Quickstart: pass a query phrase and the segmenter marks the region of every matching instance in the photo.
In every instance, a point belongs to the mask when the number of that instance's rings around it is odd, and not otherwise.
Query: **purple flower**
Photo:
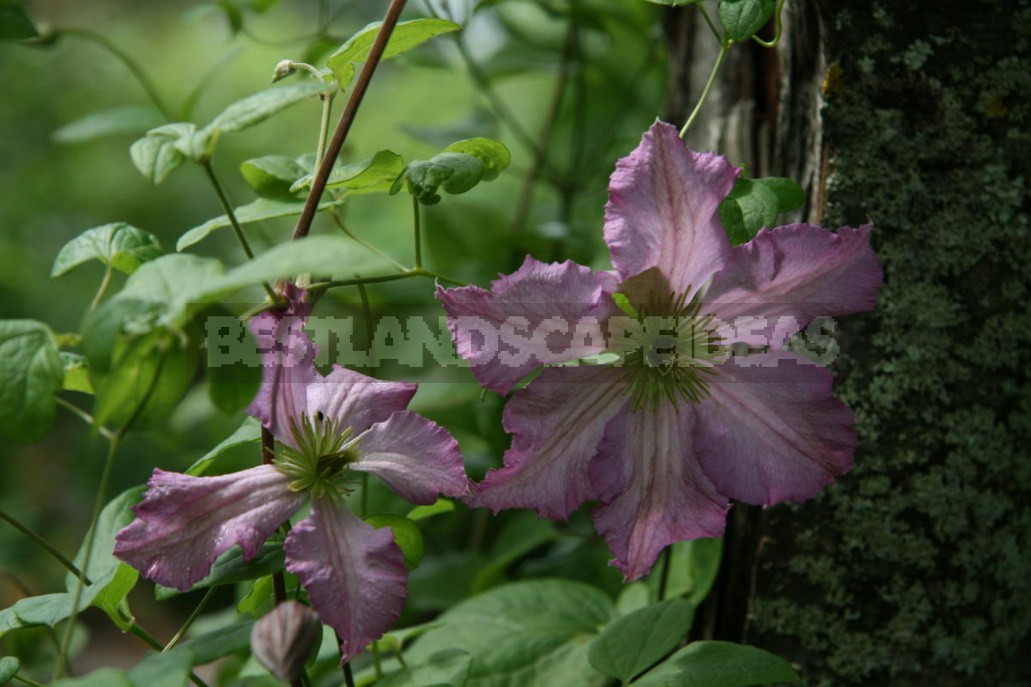
[[[438,291],[459,350],[483,385],[506,394],[529,372],[548,364],[594,357],[593,364],[547,368],[511,398],[504,412],[505,429],[514,435],[502,468],[491,471],[469,500],[475,506],[535,508],[542,517],[564,519],[585,500],[598,499],[593,518],[628,581],[647,574],[662,549],[673,542],[722,535],[730,498],[758,505],[807,499],[851,467],[856,438],[852,412],[832,395],[832,373],[785,348],[785,342],[814,319],[872,309],[882,278],[869,241],[870,227],[843,227],[835,233],[804,224],[765,229],[746,245],[731,247],[717,212],[740,171],[721,156],[689,151],[669,124],[655,123],[636,150],[618,162],[610,183],[604,233],[616,272],[596,272],[572,262],[545,264],[528,257],[519,270],[495,281],[489,291],[475,286]]]
[[[196,477],[155,469],[143,501],[134,509],[138,518],[116,535],[115,555],[163,585],[186,591],[207,575],[217,557],[238,544],[249,561],[267,538],[311,497],[311,513],[292,528],[285,541],[286,569],[298,576],[314,608],[342,639],[341,651],[345,662],[390,628],[403,609],[407,577],[402,555],[389,529],[378,530],[352,514],[344,502],[355,470],[375,474],[403,498],[418,504],[431,504],[438,494],[467,496],[468,485],[457,443],[446,430],[405,409],[417,389],[414,384],[382,382],[336,366],[325,378],[314,367],[317,348],[302,330],[310,309],[302,291],[290,290],[287,310],[261,314],[251,324],[264,354],[264,380],[251,410],[280,442],[274,462],[225,476]]]

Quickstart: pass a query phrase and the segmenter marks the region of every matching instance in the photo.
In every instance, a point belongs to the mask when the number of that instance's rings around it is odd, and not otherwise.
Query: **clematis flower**
[[[763,230],[749,243],[733,248],[725,235],[717,210],[740,172],[723,157],[687,150],[673,127],[657,122],[628,157],[619,160],[610,183],[604,231],[615,272],[596,272],[572,262],[545,264],[528,257],[518,271],[494,281],[489,291],[475,286],[437,291],[459,350],[483,385],[504,395],[533,370],[545,367],[525,388],[515,391],[504,411],[504,426],[514,436],[502,468],[491,471],[475,489],[470,504],[499,510],[512,507],[535,508],[541,517],[564,519],[585,500],[597,499],[592,518],[628,581],[648,573],[661,550],[674,542],[722,535],[731,499],[763,505],[808,499],[850,468],[856,441],[853,413],[832,395],[832,373],[786,349],[785,341],[815,318],[871,310],[882,278],[869,241],[870,227],[843,227],[835,233],[803,223]],[[587,358],[595,364],[547,366]]]
[[[143,501],[135,507],[136,519],[117,534],[114,554],[160,584],[186,591],[207,575],[218,556],[239,545],[245,559],[252,559],[270,536],[310,498],[311,513],[292,527],[285,541],[286,569],[297,575],[318,615],[339,635],[344,662],[391,627],[403,609],[408,574],[390,529],[376,529],[355,516],[345,504],[354,471],[375,474],[404,499],[419,504],[433,503],[438,494],[463,497],[469,490],[458,445],[446,430],[405,409],[417,389],[414,384],[379,381],[337,366],[325,378],[314,368],[317,348],[302,329],[311,307],[300,290],[289,289],[287,310],[263,313],[252,320],[252,328],[264,353],[263,384],[250,410],[279,441],[274,462],[224,476],[196,477],[155,469]]]

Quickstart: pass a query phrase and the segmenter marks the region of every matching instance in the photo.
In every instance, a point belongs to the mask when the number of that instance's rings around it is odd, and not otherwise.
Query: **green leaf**
[[[531,511],[523,511],[513,515],[494,540],[489,556],[489,563],[480,570],[473,583],[472,590],[476,592],[497,584],[501,580],[506,569],[518,560],[541,546],[555,540],[558,534],[554,524],[549,520],[539,518]]]
[[[140,500],[145,487],[139,486],[127,490],[110,501],[103,509],[97,521],[89,567],[84,572],[93,583],[89,588],[94,600],[92,604],[105,612],[117,626],[124,631],[129,628],[119,612],[120,608],[128,611],[123,603],[138,580],[138,572],[113,556],[116,533],[128,525],[135,517],[132,507]],[[78,583],[78,578],[69,572],[64,579],[67,592],[73,593]],[[85,542],[73,562],[81,571],[86,555]]]
[[[805,203],[805,195],[801,187],[789,179],[781,177],[768,177],[759,179],[737,178],[731,192],[720,206],[720,215],[729,238],[734,245],[739,245],[751,240],[763,227],[773,227],[780,213],[796,209]]]
[[[148,131],[146,135],[133,143],[130,147],[130,154],[133,162],[142,175],[156,185],[165,180],[169,174],[181,165],[187,158],[200,159],[201,152],[198,147],[196,128],[193,124],[180,122],[165,125]]]
[[[193,586],[190,591],[218,585],[233,584],[257,579],[284,570],[283,536],[274,535],[263,544],[260,551],[250,560],[245,559],[241,547],[235,546],[221,555],[214,563],[208,575]],[[163,601],[183,593],[175,589],[158,584],[155,588],[155,598],[159,601]]]
[[[439,651],[456,648],[475,657],[466,685],[471,687],[600,687],[608,681],[605,676],[593,670],[587,660],[588,641],[615,616],[612,602],[601,590],[585,584],[562,580],[534,580],[505,585],[468,599],[453,607],[438,618],[439,626],[429,631],[416,641],[405,657],[413,663],[424,661]]]
[[[269,198],[259,198],[249,204],[241,206],[235,209],[234,214],[240,224],[247,224],[270,219],[292,216],[299,216],[304,208],[304,201]],[[176,245],[176,250],[180,252],[204,239],[213,232],[219,229],[231,226],[227,215],[221,215],[191,229],[181,236]],[[343,200],[324,200],[318,206],[319,211],[341,204]]]
[[[382,59],[388,59],[416,48],[436,36],[442,34],[460,30],[460,25],[446,20],[425,18],[397,23],[385,48]],[[365,61],[368,57],[382,22],[375,22],[366,26],[354,35],[329,57],[327,64],[333,72],[340,87],[344,88],[349,84],[355,74],[355,63]]]
[[[403,516],[392,514],[377,514],[365,517],[365,522],[378,529],[389,527],[392,531],[395,542],[402,551],[405,566],[409,572],[415,569],[421,561],[424,553],[424,544],[421,532],[412,520]]]
[[[476,156],[458,153],[441,153],[428,160],[418,160],[412,162],[391,189],[391,194],[399,190],[399,183],[402,179],[406,182],[409,193],[413,195],[423,204],[432,205],[440,202],[441,197],[437,192],[439,187],[451,194],[460,194],[468,191],[474,187],[483,179],[486,172],[486,165]]]
[[[207,302],[226,295],[246,286],[259,284],[263,281],[273,282],[279,279],[305,274],[352,278],[356,273],[373,274],[385,271],[392,272],[396,269],[387,261],[343,236],[323,236],[311,236],[277,245],[248,262],[227,272],[223,277],[211,281],[189,295],[195,300]]]
[[[288,107],[318,94],[332,93],[335,89],[334,84],[316,80],[307,80],[268,88],[231,104],[211,121],[200,133],[206,138],[214,139],[222,133],[237,131],[256,125]]]
[[[62,362],[64,373],[62,385],[63,390],[82,392],[90,394],[95,393],[89,378],[89,368],[87,358],[82,355],[60,350],[59,354]]]
[[[410,687],[439,686],[462,687],[467,684],[473,658],[466,652],[455,649],[447,649],[429,656],[425,661],[407,666],[406,668],[388,675],[376,683],[377,687]]]
[[[182,328],[195,313],[207,305],[208,301],[201,301],[198,296],[224,276],[224,266],[216,259],[184,254],[163,255],[144,264],[128,278],[121,291],[99,308],[88,315],[83,329],[84,349],[94,368],[97,364],[87,347],[87,330],[101,321],[111,319],[116,326],[114,336],[125,332],[141,334],[162,326],[175,330]]]
[[[802,187],[792,180],[784,177],[765,177],[755,180],[765,185],[778,197],[778,212],[783,213],[800,208],[805,204],[806,196]]]
[[[484,163],[485,169],[482,180],[489,181],[496,179],[503,170],[508,167],[511,161],[511,155],[506,146],[498,141],[488,138],[478,137],[455,142],[445,148],[443,152],[461,153],[474,156]]]
[[[282,155],[268,155],[263,157],[246,160],[240,166],[240,172],[247,183],[260,197],[281,197],[293,195],[292,185],[309,171],[297,159]]]
[[[260,442],[261,432],[261,426],[256,418],[248,417],[235,432],[217,445],[188,468],[186,474],[194,476],[204,475],[208,470],[224,453],[233,448],[249,444]]]
[[[51,134],[54,141],[65,144],[82,143],[110,136],[129,134],[138,135],[161,125],[164,119],[160,112],[152,106],[131,105],[117,107],[90,113],[59,128]]]
[[[629,614],[648,605],[652,596],[646,583],[638,581],[623,586],[617,598],[616,605],[617,611],[621,616]]]
[[[40,37],[37,29],[24,7],[25,2],[18,0],[0,0],[0,41],[15,41]]]
[[[117,341],[112,351],[110,371],[101,372],[91,365],[91,381],[95,390],[96,402],[93,414],[99,424],[111,423],[120,426],[134,418],[136,428],[146,427],[165,419],[186,393],[199,362],[199,352],[196,347],[163,327],[140,337],[124,338]]]
[[[191,652],[193,665],[203,665],[237,652],[247,650],[250,645],[250,635],[253,621],[247,620],[230,625],[198,636],[182,644],[172,651]]]
[[[706,538],[676,543],[669,548],[670,561],[663,594],[666,598],[681,597],[697,605],[706,598],[715,580],[720,564],[722,553],[722,540],[717,538]],[[661,572],[656,568],[646,580],[652,597],[658,596],[662,577]]]
[[[708,687],[744,687],[796,681],[800,679],[794,669],[784,660],[770,653],[754,647],[719,641],[698,641],[690,644],[633,683],[634,687],[681,687],[685,685],[704,685]]]
[[[193,661],[193,655],[188,651],[151,653],[131,669],[128,674],[133,687],[183,687],[187,685]]]
[[[125,274],[132,274],[142,263],[155,259],[161,255],[160,243],[154,235],[123,222],[104,225],[87,230],[64,245],[58,254],[51,271],[51,278],[61,276],[74,268],[96,258],[105,265],[109,264]]]
[[[7,656],[0,659],[0,685],[5,685],[9,683],[19,671],[21,666],[20,662],[16,657]]]
[[[672,599],[651,605],[619,618],[606,627],[590,646],[588,654],[589,661],[594,668],[625,683],[654,664],[671,651],[685,638],[693,622],[695,605],[679,599]]]
[[[137,687],[131,683],[127,674],[123,671],[108,668],[104,668],[95,671],[85,676],[72,678],[65,678],[51,683],[50,687]]]
[[[429,505],[417,506],[409,511],[407,518],[413,521],[418,521],[440,514],[451,512],[455,510],[454,502],[446,498],[441,497],[434,503]]]
[[[232,414],[247,407],[255,397],[259,390],[262,378],[262,368],[240,361],[230,364],[207,366],[207,376],[209,397],[215,407],[227,414]],[[250,338],[250,345],[257,346],[254,341]],[[246,336],[251,336],[249,330]]]
[[[353,194],[359,194],[388,191],[393,183],[404,170],[404,164],[401,156],[389,150],[381,150],[365,160],[335,168],[331,173],[327,183],[327,188],[345,188]],[[309,174],[295,182],[289,191],[295,192],[311,187],[313,175]]]
[[[50,429],[56,413],[55,394],[62,386],[65,374],[54,335],[46,325],[32,320],[2,320],[0,324],[0,434],[20,441],[31,442],[41,440]]]
[[[758,31],[772,18],[776,4],[776,0],[721,0],[718,9],[720,21],[727,39],[737,42],[747,40]]]

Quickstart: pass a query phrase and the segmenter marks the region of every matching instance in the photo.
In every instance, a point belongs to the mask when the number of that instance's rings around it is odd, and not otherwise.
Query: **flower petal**
[[[681,141],[676,128],[657,121],[644,135],[640,144],[630,155],[619,160],[610,180],[608,201],[605,211],[605,239],[611,250],[612,261],[623,280],[657,266],[667,278],[675,293],[691,295],[703,286],[714,273],[724,265],[731,248],[718,215],[718,208],[731,189],[739,170],[720,155],[693,152]]]
[[[729,506],[727,498],[719,494],[698,463],[692,434],[695,421],[694,406],[682,402],[679,408],[663,402],[654,410],[623,411],[607,426],[599,455],[590,461],[589,474],[597,494],[604,503],[596,507],[593,514],[597,531],[603,535],[615,557],[614,563],[624,574],[627,581],[638,579],[650,570],[662,549],[675,542],[722,535]]]
[[[355,470],[369,472],[378,476],[396,493],[407,500],[419,504],[434,503],[438,494],[465,498],[469,492],[469,482],[465,474],[463,462],[457,441],[442,427],[412,412],[403,411],[394,413],[387,421],[375,424],[361,436],[359,442],[360,460],[352,466]]]
[[[493,282],[489,291],[476,286],[444,290],[438,287],[436,296],[448,313],[450,328],[460,355],[470,362],[476,378],[486,387],[503,394],[530,372],[543,364],[569,361],[602,352],[606,346],[599,325],[615,310],[609,295],[618,288],[614,274],[594,271],[570,261],[562,263],[542,263],[528,256],[519,270]]]
[[[709,384],[710,396],[697,406],[696,441],[701,465],[720,492],[734,499],[754,504],[771,504],[786,500],[803,501],[817,494],[821,489],[850,468],[857,441],[853,415],[846,405],[832,396],[833,376],[829,370],[791,353],[780,352],[733,359],[715,369],[717,374]]]
[[[842,227],[835,234],[817,226],[797,224],[761,230],[753,240],[735,249],[726,267],[715,275],[704,298],[707,313],[714,314],[725,327],[721,332],[725,339],[778,348],[791,336],[817,317],[843,315],[873,309],[883,274],[870,244],[870,224],[859,228]]]
[[[308,385],[320,377],[314,365],[319,349],[303,330],[312,305],[305,300],[305,292],[291,285],[286,285],[287,308],[263,312],[252,319],[250,325],[262,353],[263,379],[257,395],[246,412],[258,419],[280,441],[293,446],[290,424],[306,410]]]
[[[504,467],[490,471],[469,502],[474,507],[489,507],[496,512],[506,508],[536,508],[541,518],[564,519],[584,501],[595,496],[587,472],[587,464],[596,453],[607,423],[624,405],[628,397],[627,386],[618,367],[598,366],[547,368],[524,389],[517,392],[507,404],[503,417],[505,429],[514,435],[512,445],[504,457]]]
[[[382,636],[400,616],[406,596],[407,572],[404,565],[402,552],[395,543],[390,528],[379,530],[361,521],[343,505],[335,506],[329,499],[319,499],[314,503],[311,515],[293,527],[285,542],[287,570],[296,574],[307,591],[310,601],[323,620],[335,630],[341,639],[342,661],[346,662],[362,651],[369,642]]]
[[[155,469],[143,501],[135,507],[136,519],[116,535],[115,555],[139,570],[145,577],[185,592],[208,574],[217,557],[234,546],[240,545],[247,560],[258,553],[262,544],[303,502],[304,496],[287,490],[291,480],[267,464],[236,473],[213,477],[196,477]]]
[[[387,420],[396,411],[404,410],[416,392],[417,385],[412,383],[383,381],[335,365],[330,374],[324,378],[319,377],[310,384],[307,391],[307,406],[309,414],[320,411],[328,417],[339,421],[342,429],[349,427],[356,433],[363,432],[375,423]]]

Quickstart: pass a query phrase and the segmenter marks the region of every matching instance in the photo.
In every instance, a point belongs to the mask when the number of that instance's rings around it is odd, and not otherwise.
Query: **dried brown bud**
[[[289,682],[294,680],[301,675],[305,662],[321,639],[321,622],[319,617],[311,608],[294,601],[285,601],[261,618],[253,627],[251,634],[251,647],[253,655],[266,669],[279,678]]]

